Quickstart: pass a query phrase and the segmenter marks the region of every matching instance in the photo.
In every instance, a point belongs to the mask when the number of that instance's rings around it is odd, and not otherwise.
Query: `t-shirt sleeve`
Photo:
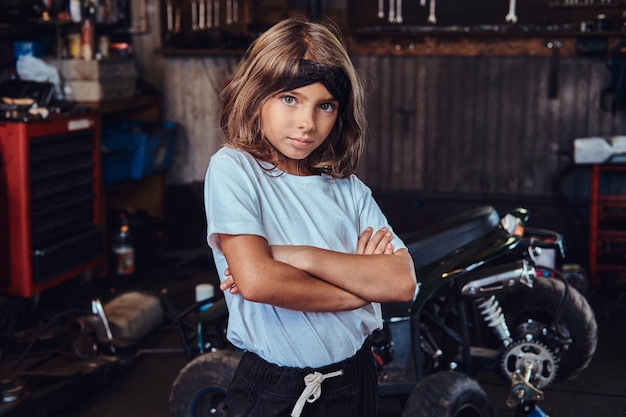
[[[232,152],[218,152],[211,158],[205,178],[204,189],[204,198],[207,223],[207,242],[211,248],[221,253],[221,248],[219,240],[219,234],[250,234],[265,237],[264,231],[260,222],[260,213],[258,195],[258,191],[254,186],[251,175],[254,175],[249,168],[248,161],[242,156],[238,157]]]
[[[366,227],[370,226],[376,231],[386,225],[393,234],[392,243],[396,251],[400,249],[406,249],[406,246],[402,240],[394,233],[392,228],[377,202],[375,200],[372,195],[371,189],[356,177],[353,177],[357,198],[357,207],[359,214],[359,235],[362,234]]]

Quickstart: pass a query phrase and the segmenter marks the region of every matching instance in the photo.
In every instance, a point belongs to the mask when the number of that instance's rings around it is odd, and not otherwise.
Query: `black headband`
[[[331,67],[308,60],[302,59],[299,66],[296,76],[288,76],[287,90],[292,90],[312,84],[316,82],[321,82],[338,102],[340,111],[345,110],[349,100],[351,92],[351,83],[345,71],[339,67]]]

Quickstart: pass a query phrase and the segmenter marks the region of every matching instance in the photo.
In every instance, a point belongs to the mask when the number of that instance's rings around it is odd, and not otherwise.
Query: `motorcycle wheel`
[[[586,368],[591,360],[596,349],[597,341],[597,325],[593,310],[584,297],[571,286],[567,286],[568,296],[560,316],[560,322],[562,329],[572,341],[568,349],[558,352],[557,334],[551,329],[547,335],[541,335],[538,340],[543,343],[559,357],[558,371],[554,380],[559,381],[575,378]],[[514,340],[524,339],[526,325],[531,319],[534,325],[549,329],[566,290],[565,284],[558,279],[537,277],[534,282],[533,290],[529,292],[517,293],[505,301],[502,306],[504,314]]]
[[[241,357],[240,353],[228,350],[217,350],[219,351],[204,354],[192,360],[178,374],[172,386],[169,399],[170,407],[170,413],[172,417],[190,417],[223,416],[227,415],[223,409],[227,388],[234,375],[235,370]]]
[[[488,399],[487,395],[477,382],[465,374],[452,371],[439,371],[424,377],[414,388],[406,403],[402,417],[493,417],[493,411]]]

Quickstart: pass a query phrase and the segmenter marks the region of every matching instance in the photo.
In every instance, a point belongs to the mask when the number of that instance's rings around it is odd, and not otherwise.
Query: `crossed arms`
[[[221,284],[220,288],[242,296],[248,300],[300,311],[321,312],[351,310],[373,302],[409,301],[414,296],[416,281],[412,260],[405,249],[394,251],[391,242],[391,235],[385,227],[375,233],[369,227],[358,239],[356,254],[349,254],[308,246],[270,246],[264,238],[253,235],[220,235],[221,246],[229,267],[226,280]]]

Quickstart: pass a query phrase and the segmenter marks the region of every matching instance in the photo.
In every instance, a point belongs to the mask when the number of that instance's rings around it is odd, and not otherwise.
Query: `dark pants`
[[[378,404],[376,371],[370,343],[366,342],[362,348],[352,357],[338,363],[320,368],[298,368],[282,367],[269,363],[253,353],[245,353],[228,390],[225,409],[229,417],[266,417],[273,416],[288,417],[305,387],[304,379],[306,375],[315,371],[325,374],[342,370],[343,375],[325,379],[321,386],[321,396],[314,402],[305,404],[301,417],[347,417],[351,416],[366,417],[376,417]]]

